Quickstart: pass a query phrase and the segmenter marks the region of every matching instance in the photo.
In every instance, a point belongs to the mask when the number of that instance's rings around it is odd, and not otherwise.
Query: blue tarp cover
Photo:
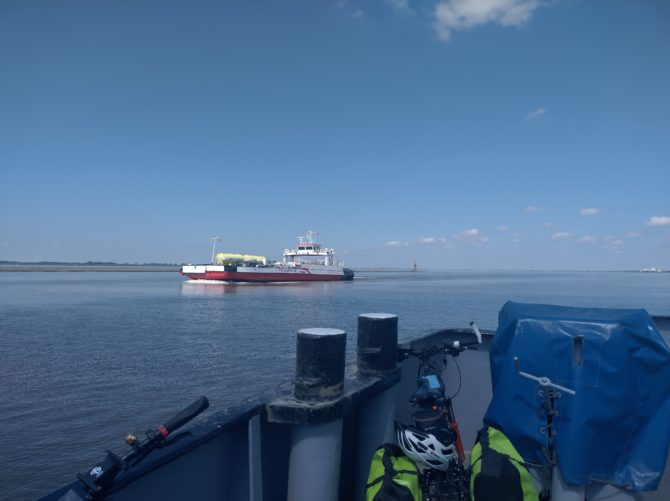
[[[554,444],[558,465],[565,480],[571,484],[586,485],[592,482],[606,482],[640,491],[656,489],[664,471],[670,440],[670,351],[646,310],[593,309],[507,302],[500,312],[498,329],[490,350],[493,397],[484,420],[500,428],[511,440],[526,461],[536,463],[547,462],[542,450],[546,445],[546,435],[542,430],[547,416],[539,411],[544,400],[538,394],[538,383],[521,377],[516,370],[513,359],[518,356],[521,371],[550,378],[553,382],[575,390],[576,396],[563,395],[555,401],[558,414],[554,419]]]

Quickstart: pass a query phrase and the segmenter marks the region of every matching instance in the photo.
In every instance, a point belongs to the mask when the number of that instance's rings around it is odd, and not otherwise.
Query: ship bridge
[[[283,252],[283,262],[297,264],[313,264],[329,266],[334,266],[334,257],[335,249],[325,248],[315,241],[316,232],[308,231],[306,236],[302,236],[298,237],[297,249],[285,249]]]

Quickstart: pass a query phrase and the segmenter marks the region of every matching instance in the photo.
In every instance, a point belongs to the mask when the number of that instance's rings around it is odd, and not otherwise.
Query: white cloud
[[[518,243],[524,241],[529,236],[528,232],[514,232],[513,235],[513,242]]]
[[[560,240],[569,238],[573,235],[571,233],[565,232],[556,232],[550,237],[554,240]]]
[[[350,15],[353,19],[358,20],[362,19],[365,15],[365,13],[362,9],[354,7],[356,5],[351,5],[348,0],[337,0],[336,5],[337,9],[343,10],[345,14]]]
[[[544,225],[545,228],[549,228],[553,227],[553,223],[551,222],[545,222]]]
[[[538,207],[534,206],[530,205],[532,206],[528,206],[524,209],[526,212],[533,213],[542,211],[543,209],[542,207]]]
[[[409,0],[385,0],[385,3],[391,6],[395,10],[400,12],[413,13],[412,9],[409,6]]]
[[[586,243],[594,243],[597,241],[597,237],[596,237],[589,235],[585,235],[579,238],[579,242]]]
[[[509,227],[506,225],[500,225],[502,226],[495,227],[494,230],[500,232],[509,230]]]
[[[641,236],[641,233],[637,232],[629,232],[624,235],[628,238],[636,238]]]
[[[580,210],[580,214],[583,216],[592,216],[600,214],[600,209],[596,208],[586,208]]]
[[[441,0],[435,8],[435,21],[434,26],[438,39],[445,41],[449,40],[453,31],[472,28],[476,26],[494,22],[504,26],[520,26],[530,19],[534,10],[540,6],[540,0]]]
[[[663,226],[670,225],[670,216],[652,216],[645,224],[648,226]]]
[[[409,246],[409,242],[407,241],[389,241],[384,244],[384,245],[388,247],[405,247]]]
[[[419,237],[419,242],[427,244],[433,243],[437,240],[435,238],[431,237],[421,237],[420,239]]]
[[[612,248],[612,246],[619,246],[624,245],[624,241],[619,238],[614,236],[609,235],[604,237],[605,244],[604,248]]]
[[[479,229],[472,228],[474,229],[467,229],[458,234],[455,238],[466,242],[472,244],[479,245],[488,242],[489,238],[481,235]]]
[[[538,118],[542,116],[547,112],[547,108],[546,107],[542,107],[537,109],[526,114],[525,119],[526,120],[532,120]]]

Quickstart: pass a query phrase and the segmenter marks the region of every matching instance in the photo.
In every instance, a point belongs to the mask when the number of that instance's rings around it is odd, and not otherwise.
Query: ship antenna
[[[313,231],[309,230],[307,232],[306,240],[307,242],[305,243],[315,243],[314,239],[315,235],[317,238],[319,235],[319,234]]]
[[[213,242],[213,246],[211,263],[214,264],[214,260],[215,254],[216,245],[217,241],[221,241],[221,237],[217,235],[214,236],[210,238]]]

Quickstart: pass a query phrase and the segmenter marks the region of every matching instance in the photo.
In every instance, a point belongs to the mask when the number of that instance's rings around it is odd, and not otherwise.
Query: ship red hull
[[[202,280],[213,280],[231,282],[287,282],[310,281],[334,281],[351,280],[354,276],[331,274],[293,273],[255,273],[233,272],[226,272],[208,271],[205,273],[181,273],[191,279]]]

